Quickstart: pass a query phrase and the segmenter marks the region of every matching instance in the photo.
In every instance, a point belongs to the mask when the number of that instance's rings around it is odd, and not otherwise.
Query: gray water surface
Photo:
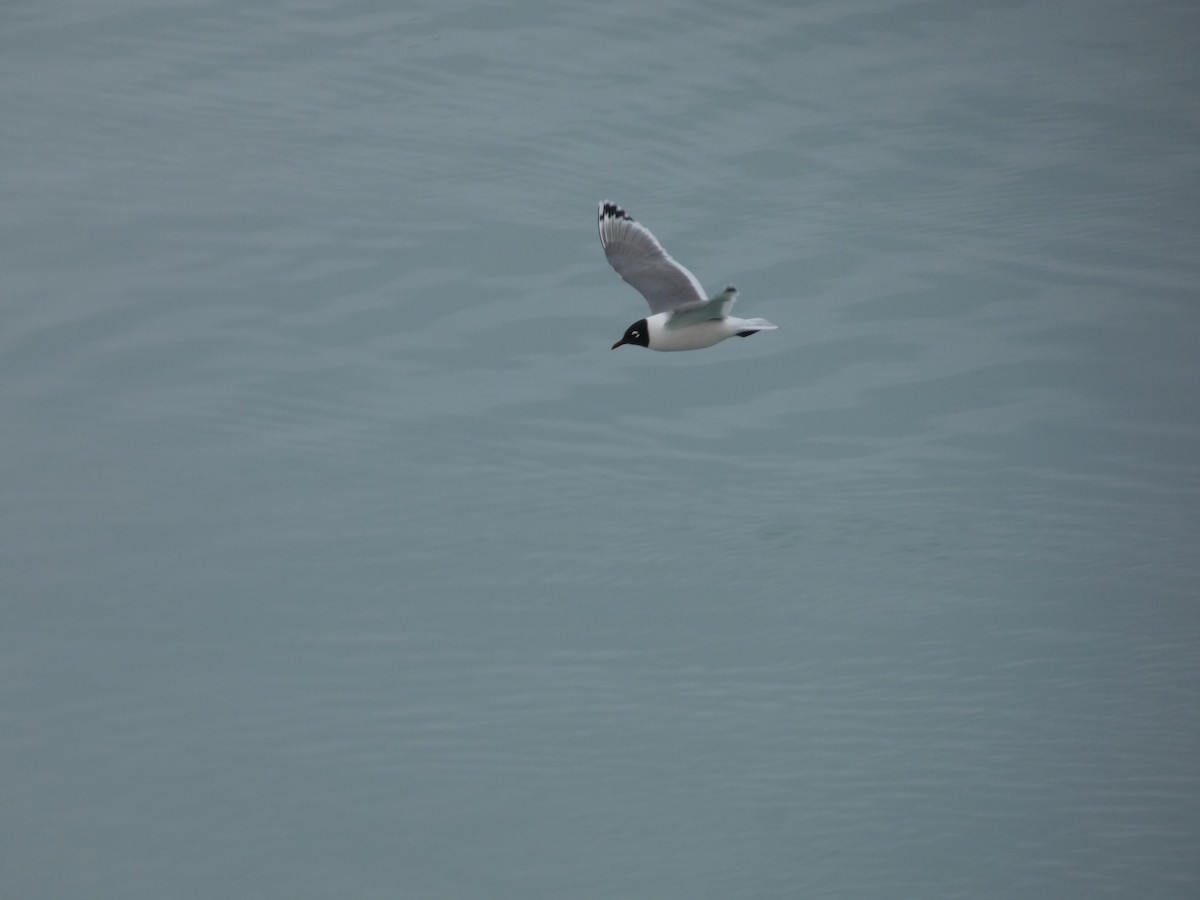
[[[1195,5],[1141,0],[557,3],[44,0],[11,4],[0,20],[0,476],[0,895],[13,898],[1047,898],[1196,898],[1200,886],[1200,13]],[[606,265],[595,234],[595,204],[606,197],[625,206],[710,288],[738,284],[740,315],[769,317],[781,330],[686,355],[608,348],[645,305]]]

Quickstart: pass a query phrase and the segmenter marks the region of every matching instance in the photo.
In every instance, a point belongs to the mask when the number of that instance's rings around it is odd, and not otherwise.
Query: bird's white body
[[[663,351],[678,351],[700,349],[712,346],[728,338],[776,328],[762,319],[745,319],[728,316],[681,324],[672,324],[673,313],[659,313],[646,318],[649,340],[648,349]]]
[[[679,351],[707,348],[733,336],[744,337],[777,327],[763,318],[743,319],[727,315],[738,295],[732,284],[715,297],[707,298],[698,279],[669,255],[647,229],[614,204],[606,201],[599,206],[599,234],[606,256],[616,272],[645,298],[652,314],[628,327],[624,336],[612,346],[634,345],[660,351]]]

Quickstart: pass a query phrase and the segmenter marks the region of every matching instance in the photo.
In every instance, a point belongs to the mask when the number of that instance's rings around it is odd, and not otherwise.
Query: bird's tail
[[[751,319],[742,319],[737,322],[738,328],[737,335],[741,337],[747,337],[762,331],[777,329],[777,326],[762,318],[753,318]]]
[[[739,329],[738,336],[749,336],[760,331],[771,330],[775,330],[779,327],[763,318],[740,319],[738,323]]]

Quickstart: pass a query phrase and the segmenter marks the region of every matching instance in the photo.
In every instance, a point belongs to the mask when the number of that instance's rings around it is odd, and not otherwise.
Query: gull
[[[747,337],[761,331],[777,329],[775,325],[762,318],[744,319],[730,316],[729,311],[738,296],[732,284],[713,297],[708,297],[696,276],[669,255],[650,231],[615,204],[605,201],[599,205],[598,226],[601,242],[608,260],[617,273],[643,296],[649,304],[651,315],[631,324],[612,349],[628,344],[660,351],[677,351],[699,349],[712,346],[732,336]]]

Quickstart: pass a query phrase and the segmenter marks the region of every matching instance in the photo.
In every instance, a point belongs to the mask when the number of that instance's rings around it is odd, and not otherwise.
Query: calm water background
[[[1200,880],[1200,6],[1148,0],[516,3],[17,0],[0,13],[0,567],[0,893],[9,898],[1195,898]],[[711,287],[738,284],[741,314],[768,316],[781,330],[684,356],[609,347],[644,306],[606,266],[594,230],[595,203],[620,201]]]

